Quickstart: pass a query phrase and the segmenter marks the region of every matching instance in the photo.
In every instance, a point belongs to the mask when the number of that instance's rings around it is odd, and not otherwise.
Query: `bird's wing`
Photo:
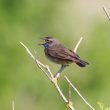
[[[48,55],[49,55],[56,58],[61,59],[70,60],[77,59],[80,57],[78,55],[71,50],[70,50],[66,48],[61,45],[57,45],[57,46],[49,48],[48,49]]]

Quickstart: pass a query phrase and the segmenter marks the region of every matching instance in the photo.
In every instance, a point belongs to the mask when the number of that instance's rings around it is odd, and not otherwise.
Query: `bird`
[[[73,51],[72,50],[65,47],[56,39],[52,37],[49,36],[47,37],[40,38],[45,42],[42,44],[40,44],[44,46],[44,52],[46,57],[53,62],[54,62],[61,65],[70,65],[68,64],[74,63],[78,65],[80,67],[87,67],[85,66],[89,64],[89,63],[83,60]]]

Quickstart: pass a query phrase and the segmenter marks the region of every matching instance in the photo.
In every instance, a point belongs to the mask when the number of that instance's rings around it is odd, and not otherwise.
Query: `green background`
[[[103,102],[106,106],[110,106],[110,22],[106,16],[102,8],[104,5],[110,13],[110,0],[103,0],[99,2],[98,0],[88,1],[90,0],[41,0],[0,0],[0,110],[12,110],[12,99],[15,103],[15,110],[46,110],[50,109],[55,110],[67,110],[62,100],[57,93],[55,89],[47,79],[40,69],[36,65],[35,63],[26,52],[24,48],[18,43],[21,41],[28,46],[38,59],[43,63],[50,66],[53,73],[54,73],[59,69],[60,65],[55,64],[49,61],[45,57],[42,46],[37,45],[42,42],[39,38],[46,36],[52,36],[59,40],[62,44],[71,49],[73,49],[77,43],[81,36],[83,39],[77,51],[77,52],[81,58],[89,62],[90,64],[89,66],[83,69],[74,64],[72,64],[64,70],[59,80],[61,88],[66,96],[68,96],[68,85],[64,78],[64,75],[67,75],[68,77],[74,84],[91,105],[98,109],[97,101]],[[72,91],[72,99],[74,106],[77,110],[88,110],[88,107],[84,103],[74,91]],[[36,51],[36,54],[33,52]]]

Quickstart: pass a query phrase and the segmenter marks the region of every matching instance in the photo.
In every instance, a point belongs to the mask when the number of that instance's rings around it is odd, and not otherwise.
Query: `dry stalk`
[[[43,72],[52,83],[58,92],[60,96],[64,102],[66,106],[69,110],[75,110],[75,109],[70,99],[71,97],[71,89],[69,89],[69,98],[66,98],[61,89],[58,83],[58,77],[54,77],[54,76],[50,69],[48,65],[45,65],[42,63],[36,58],[34,56],[30,51],[26,45],[24,43],[20,42],[21,45],[25,48],[27,52],[36,63],[37,65]],[[81,37],[74,50],[74,52],[76,52],[80,43],[81,43],[82,39],[82,37]],[[76,91],[76,89],[71,86],[71,83],[68,82],[73,89]],[[91,108],[93,107],[89,107],[93,110],[96,110]],[[65,68],[64,66],[63,69]]]
[[[87,105],[93,110],[95,110],[86,100],[77,89],[73,84],[72,82],[71,84],[71,82],[67,77],[66,75],[65,78],[66,80],[74,90],[75,92],[76,90],[76,92],[81,98],[85,103]]]
[[[107,7],[103,7],[103,11],[104,11],[109,21],[110,21],[110,16],[106,8]]]
[[[36,63],[39,68],[44,72],[42,73],[46,73],[45,74],[49,80],[50,80],[58,92],[60,96],[63,100],[64,101],[66,106],[67,106],[67,108],[71,110],[75,110],[72,104],[73,103],[68,102],[67,98],[65,96],[61,90],[58,84],[56,76],[55,78],[51,71],[49,67],[49,66],[42,64],[39,60],[34,57],[34,56],[27,47],[26,45],[25,45],[21,42],[20,42],[22,46],[26,49],[27,52]]]
[[[12,102],[12,110],[14,110],[14,99]]]

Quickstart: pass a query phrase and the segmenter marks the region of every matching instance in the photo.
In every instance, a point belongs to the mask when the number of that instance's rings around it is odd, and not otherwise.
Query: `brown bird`
[[[45,38],[40,38],[46,42],[41,45],[43,45],[45,49],[44,50],[46,57],[52,61],[58,64],[65,65],[67,65],[71,63],[76,63],[78,66],[83,67],[84,67],[89,64],[88,62],[81,60],[79,56],[73,51],[67,48],[66,48],[62,45],[61,45],[59,41],[51,37],[43,37]]]

